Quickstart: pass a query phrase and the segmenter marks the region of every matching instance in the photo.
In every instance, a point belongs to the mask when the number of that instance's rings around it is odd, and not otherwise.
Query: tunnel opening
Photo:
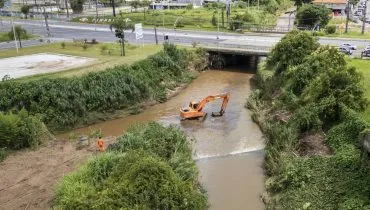
[[[209,62],[208,64],[210,69],[225,70],[225,69],[229,70],[233,70],[244,71],[250,73],[256,73],[258,64],[260,59],[259,55],[246,54],[228,53],[218,52],[214,52],[210,51],[209,53],[208,51],[208,58]]]

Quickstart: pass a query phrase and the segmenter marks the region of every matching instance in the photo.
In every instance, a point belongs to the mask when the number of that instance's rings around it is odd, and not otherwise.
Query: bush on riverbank
[[[23,109],[17,113],[4,113],[0,112],[0,148],[5,148],[15,150],[30,147],[36,147],[41,144],[43,135],[46,134],[46,129],[39,117],[32,116],[28,114],[26,110]]]
[[[184,133],[174,126],[165,127],[157,122],[149,122],[151,123],[135,126],[128,130],[123,136],[119,137],[118,142],[110,146],[107,152],[91,159],[77,171],[66,176],[58,187],[54,205],[55,209],[178,209],[205,209],[207,205],[207,198],[198,181],[198,171],[194,160],[191,155],[191,146]]]
[[[0,112],[0,162],[5,159],[8,153],[8,150],[16,150],[30,147],[34,148],[40,145],[42,141],[49,138],[49,134],[46,128],[39,117],[29,115],[26,110],[22,109],[17,113],[10,112],[8,113],[4,113]]]
[[[266,65],[261,64],[257,76],[259,89],[252,94],[248,100],[247,107],[253,111],[253,119],[259,123],[266,137],[266,148],[265,165],[268,178],[265,185],[269,195],[264,199],[269,209],[370,209],[369,195],[370,191],[370,161],[362,151],[360,138],[363,131],[370,126],[363,120],[358,112],[366,109],[367,101],[364,97],[364,89],[362,85],[362,78],[356,69],[348,66],[344,57],[338,50],[331,47],[319,47],[318,49],[304,57],[301,61],[282,70],[280,75],[272,70],[266,69]],[[279,58],[272,62],[280,62]]]
[[[68,78],[42,79],[34,81],[21,81],[13,80],[5,81],[0,83],[0,111],[18,110],[25,109],[31,114],[41,114],[44,122],[51,130],[60,130],[70,128],[80,124],[86,124],[91,123],[98,114],[126,108],[148,100],[156,100],[163,103],[167,98],[167,91],[189,81],[194,78],[193,72],[189,70],[190,64],[194,57],[203,57],[202,51],[188,51],[184,49],[179,49],[172,45],[166,44],[161,52],[149,57],[130,66],[122,65],[100,72],[94,72],[80,77]],[[198,56],[192,56],[193,53],[198,53]],[[191,69],[194,70],[203,70],[201,69]]]

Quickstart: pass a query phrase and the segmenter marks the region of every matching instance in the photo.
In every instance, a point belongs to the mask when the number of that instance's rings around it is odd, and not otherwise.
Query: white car
[[[345,43],[340,46],[343,47],[348,48],[352,50],[356,50],[358,48],[354,45],[352,45],[348,43]]]

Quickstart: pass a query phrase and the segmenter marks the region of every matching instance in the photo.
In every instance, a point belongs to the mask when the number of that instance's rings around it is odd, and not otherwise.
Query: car
[[[352,55],[353,51],[352,53],[352,50],[347,47],[340,47],[339,50],[343,53],[347,55]]]
[[[352,45],[348,43],[345,43],[340,46],[343,47],[348,48],[352,50],[356,50],[358,48],[354,45]]]
[[[361,53],[361,57],[370,57],[370,48],[366,49],[364,49]]]

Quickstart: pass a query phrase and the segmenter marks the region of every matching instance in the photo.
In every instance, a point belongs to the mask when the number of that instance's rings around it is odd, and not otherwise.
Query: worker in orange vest
[[[104,142],[101,136],[100,135],[97,143],[99,151],[102,152],[105,150],[104,146]]]

